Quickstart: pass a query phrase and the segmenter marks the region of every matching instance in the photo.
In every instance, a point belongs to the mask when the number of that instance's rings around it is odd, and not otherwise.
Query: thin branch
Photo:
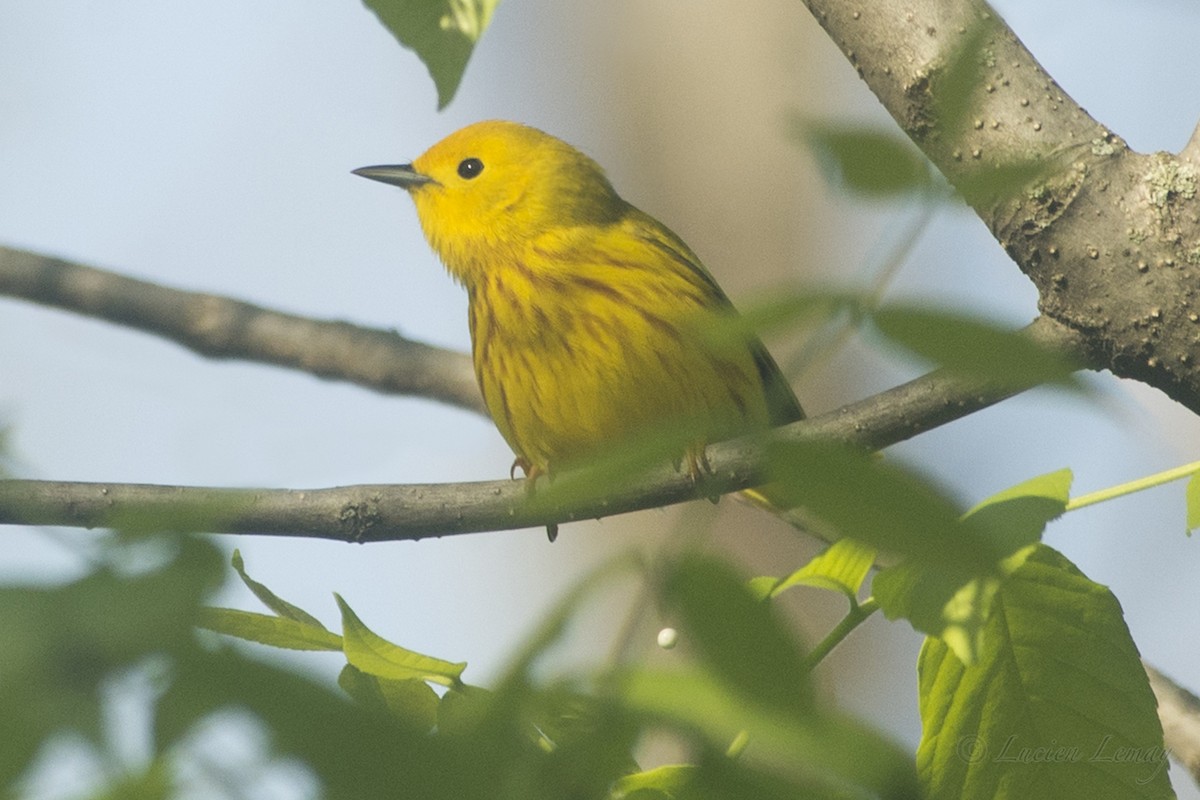
[[[314,320],[215,295],[179,290],[34,253],[0,247],[0,294],[78,313],[165,337],[207,358],[240,359],[299,369],[321,377],[347,381],[382,392],[422,396],[482,413],[484,409],[468,356],[406,339],[395,332],[361,327],[346,322]]]
[[[605,486],[603,494],[558,493],[554,487],[569,484],[569,474],[530,498],[523,483],[505,481],[428,485],[370,485],[306,490],[213,488],[16,480],[0,481],[0,524],[29,524],[95,527],[128,525],[184,527],[211,532],[324,538],[353,542],[408,540],[473,532],[543,526],[667,505],[762,484],[765,476],[764,449],[760,441],[742,439],[713,445],[708,451],[713,473],[702,487],[669,465],[634,476],[622,487]],[[870,398],[780,429],[781,438],[835,440],[871,449],[883,448],[984,408],[1020,391],[936,372]],[[1039,319],[1027,329],[1041,343],[1069,351],[1080,347],[1079,335],[1052,321]]]

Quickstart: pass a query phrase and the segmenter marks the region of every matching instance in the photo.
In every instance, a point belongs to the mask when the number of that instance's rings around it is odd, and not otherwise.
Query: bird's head
[[[626,206],[614,190],[597,163],[568,144],[535,128],[507,121],[484,121],[467,126],[443,139],[410,164],[361,168],[355,174],[405,188],[412,195],[425,236],[453,274],[464,281],[481,261],[518,253],[523,245],[556,228],[612,224],[625,212]]]

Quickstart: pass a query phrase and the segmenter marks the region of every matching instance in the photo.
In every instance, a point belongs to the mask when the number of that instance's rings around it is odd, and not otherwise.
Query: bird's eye
[[[461,161],[457,168],[457,172],[459,176],[465,179],[472,179],[480,174],[483,170],[484,166],[480,159],[472,157]]]

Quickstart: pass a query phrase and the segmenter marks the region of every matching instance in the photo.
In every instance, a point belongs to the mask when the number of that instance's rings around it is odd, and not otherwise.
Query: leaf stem
[[[1161,472],[1071,499],[1064,508],[1067,512],[1178,480],[1200,472],[1200,460]]]
[[[852,602],[848,613],[813,650],[809,652],[805,660],[805,664],[810,671],[818,664],[855,629],[875,612],[879,609],[879,602],[872,597],[859,604]]]

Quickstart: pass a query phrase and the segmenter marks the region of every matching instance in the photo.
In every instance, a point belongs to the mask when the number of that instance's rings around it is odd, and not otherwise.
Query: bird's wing
[[[711,274],[695,254],[676,234],[653,218],[633,208],[625,224],[632,226],[634,235],[660,251],[687,270],[713,299],[715,305],[723,306],[736,313],[732,303]],[[748,343],[765,392],[772,426],[777,426],[803,419],[805,414],[789,383],[771,354],[757,337],[752,337]]]

